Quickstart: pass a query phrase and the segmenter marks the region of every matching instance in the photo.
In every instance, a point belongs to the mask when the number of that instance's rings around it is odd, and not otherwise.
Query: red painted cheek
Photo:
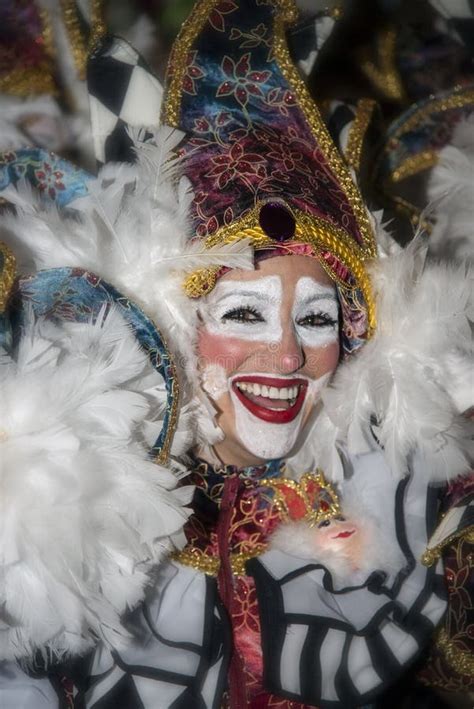
[[[199,368],[202,369],[208,365],[212,364],[221,366],[228,375],[235,371],[251,356],[255,346],[250,343],[237,338],[231,338],[226,336],[211,334],[204,328],[199,331],[198,338],[198,352]]]

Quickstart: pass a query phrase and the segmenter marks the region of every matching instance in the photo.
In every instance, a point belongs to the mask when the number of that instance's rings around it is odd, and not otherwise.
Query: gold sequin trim
[[[404,160],[397,169],[392,172],[391,179],[393,183],[397,183],[414,175],[424,170],[431,168],[437,164],[438,156],[436,152],[432,150],[426,150],[409,157]]]
[[[169,558],[186,566],[191,567],[208,575],[213,576],[217,576],[220,568],[220,561],[219,557],[203,552],[200,548],[189,546],[182,550],[174,553]],[[264,544],[256,544],[254,548],[251,552],[239,553],[232,553],[230,556],[230,563],[233,575],[246,575],[245,565],[247,561],[258,556],[266,551],[268,545]]]
[[[384,149],[384,154],[393,150],[397,147],[397,139],[421,125],[427,118],[433,114],[467,106],[474,103],[474,92],[472,88],[458,90],[449,96],[434,98],[424,103],[405,120],[398,127],[391,136]],[[391,194],[389,185],[398,182],[408,176],[411,166],[415,169],[411,174],[432,166],[427,164],[430,160],[430,150],[422,152],[423,157],[419,165],[416,164],[416,156],[410,158],[407,167],[403,167],[404,163],[393,171],[395,175],[402,169],[407,171],[406,175],[394,179],[393,173],[388,179],[383,188],[383,193],[392,203],[398,213],[408,218],[416,228],[420,225],[421,210],[400,196]],[[432,224],[426,221],[421,225],[428,234],[432,232]]]
[[[469,541],[474,541],[474,525],[471,525],[466,528],[457,532],[456,532],[449,536],[437,545],[426,549],[421,558],[421,562],[426,566],[432,566],[441,556],[445,548],[454,542],[459,539],[465,539]]]
[[[376,46],[377,52],[378,64],[374,63],[367,55],[367,51],[365,48],[361,55],[361,69],[365,75],[382,95],[388,99],[394,101],[401,101],[404,96],[403,86],[396,65],[396,45],[397,35],[394,29],[390,28],[381,32],[377,38]]]
[[[474,677],[474,657],[472,654],[462,650],[456,646],[455,642],[449,637],[445,629],[443,627],[439,632],[436,641],[436,645],[443,655],[448,664],[458,673],[465,676]]]
[[[342,5],[336,5],[335,7],[331,8],[325,8],[325,13],[330,17],[336,21],[341,19],[344,15],[344,9]]]
[[[2,257],[3,264],[0,273],[0,313],[4,312],[6,308],[8,298],[10,294],[16,275],[16,260],[10,249],[2,242],[0,242],[0,253]]]
[[[357,105],[355,117],[350,128],[346,148],[344,152],[348,165],[358,173],[360,168],[364,139],[376,106],[376,101],[372,99],[361,99]]]
[[[85,80],[86,76],[86,70],[90,46],[95,44],[105,32],[105,25],[103,14],[102,0],[93,0],[91,7],[90,28],[90,38],[87,42],[84,37],[79,19],[77,6],[75,0],[60,0],[61,7],[72,53],[77,72],[80,80]]]
[[[182,86],[186,70],[187,58],[193,42],[204,26],[213,7],[218,4],[219,0],[204,0],[196,3],[188,18],[183,25],[179,34],[173,45],[168,63],[167,72],[168,87],[162,110],[162,122],[174,127],[179,127],[179,118],[182,96]]]
[[[0,91],[7,94],[22,97],[26,97],[45,93],[54,96],[58,93],[57,87],[53,76],[54,72],[53,59],[54,53],[52,39],[52,29],[48,14],[46,10],[40,10],[40,17],[42,26],[41,39],[47,56],[38,66],[25,69],[23,68],[15,68],[9,73],[0,78]]]
[[[292,210],[296,220],[295,241],[310,245],[317,255],[326,249],[335,255],[341,263],[349,269],[363,294],[367,309],[369,327],[368,336],[372,334],[376,326],[375,302],[369,277],[364,262],[376,256],[372,251],[359,246],[348,233],[322,219],[298,210]],[[220,229],[206,239],[205,247],[209,249],[222,244],[228,244],[248,237],[256,249],[268,248],[276,244],[264,232],[258,222],[258,215],[262,205],[260,203],[244,217]],[[202,297],[213,289],[219,269],[214,266],[209,269],[201,269],[189,275],[184,281],[183,287],[188,296],[194,298]],[[343,288],[348,289],[347,283],[341,280],[325,260],[320,258],[320,263],[331,278]]]
[[[335,517],[341,515],[341,510],[338,496],[333,487],[326,481],[322,472],[319,469],[316,474],[312,473],[307,473],[303,475],[299,481],[286,478],[274,478],[262,479],[259,483],[263,486],[267,486],[274,490],[275,494],[275,498],[274,502],[278,510],[282,516],[287,521],[291,519],[290,509],[289,511],[285,492],[285,488],[289,488],[294,491],[304,504],[306,509],[306,513],[302,520],[313,526],[321,522]],[[313,503],[308,492],[308,485],[313,482],[329,495],[331,502],[327,510],[317,509],[313,509]]]
[[[418,229],[419,228],[429,235],[433,229],[433,223],[425,219],[421,221],[420,218],[423,212],[423,211],[408,201],[398,195],[391,195],[385,192],[385,195],[391,202],[396,211],[402,216],[409,219],[413,226]]]
[[[44,94],[57,95],[57,90],[51,74],[52,68],[47,63],[43,63],[42,65],[33,69],[26,70],[22,69],[15,69],[8,74],[0,78],[0,92],[19,97],[26,97],[32,95]]]
[[[391,150],[391,141],[412,130],[424,122],[426,118],[435,113],[439,113],[456,108],[462,108],[470,104],[474,103],[474,89],[470,88],[468,89],[462,89],[448,96],[430,100],[422,105],[405,120],[392,135],[387,145],[386,150]]]
[[[339,184],[352,207],[363,240],[365,252],[375,257],[377,252],[375,237],[361,196],[344,162],[326,128],[316,105],[291,59],[286,40],[286,28],[298,20],[298,12],[294,0],[275,0],[276,11],[274,23],[274,36],[273,51],[281,72],[297,98],[298,104],[309,127],[326,158],[331,169],[338,179]],[[186,69],[187,56],[194,40],[203,27],[211,10],[220,0],[203,0],[197,3],[188,19],[184,24],[171,52],[168,68],[169,85],[163,108],[163,121],[169,125],[179,128],[179,118],[182,96],[182,84]]]

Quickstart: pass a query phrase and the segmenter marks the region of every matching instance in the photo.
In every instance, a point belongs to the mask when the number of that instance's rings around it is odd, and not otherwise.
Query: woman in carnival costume
[[[137,163],[106,165],[77,197],[59,208],[20,181],[3,194],[17,209],[2,222],[3,335],[1,437],[5,505],[2,532],[2,694],[8,706],[147,707],[357,707],[373,702],[421,658],[449,606],[441,556],[444,544],[472,530],[469,469],[471,427],[456,403],[448,368],[452,353],[464,357],[470,346],[469,287],[465,268],[426,262],[421,236],[402,252],[365,207],[349,170],[335,148],[289,55],[284,32],[298,20],[290,0],[223,2],[200,1],[185,24],[172,52],[161,129],[135,133]],[[13,283],[13,251],[22,276]]]

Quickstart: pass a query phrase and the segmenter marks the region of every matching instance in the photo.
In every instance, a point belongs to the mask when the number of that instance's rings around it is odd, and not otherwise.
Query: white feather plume
[[[154,383],[151,365],[119,314],[112,309],[106,319],[102,312],[95,324],[67,323],[60,327],[44,321],[27,322],[15,362],[3,352],[0,362],[0,578],[0,602],[6,623],[0,628],[0,659],[29,658],[35,651],[48,649],[55,657],[84,650],[106,629],[125,634],[119,619],[125,610],[140,601],[149,578],[147,573],[173,546],[170,537],[180,531],[190,511],[184,506],[190,499],[191,488],[176,489],[177,475],[149,460],[141,431],[148,420],[154,421],[153,389],[159,387],[157,373]],[[146,392],[138,387],[141,382],[148,382]]]
[[[358,454],[369,449],[368,439],[377,437],[395,478],[406,474],[409,458],[417,448],[424,457],[426,476],[432,480],[448,480],[466,472],[472,459],[472,425],[460,415],[451,386],[452,382],[446,360],[451,353],[472,352],[471,326],[472,314],[472,272],[463,267],[428,262],[423,266],[425,247],[417,238],[404,250],[393,256],[379,261],[371,273],[377,297],[376,307],[378,327],[373,339],[348,361],[339,367],[332,385],[323,395],[326,412],[337,430],[336,439],[347,443],[349,453]]]
[[[430,239],[430,252],[437,256],[445,258],[470,259],[474,258],[474,209],[473,196],[474,174],[474,115],[456,125],[450,144],[440,151],[437,164],[431,171],[427,187],[427,198],[433,205],[436,221]]]
[[[253,268],[253,250],[247,239],[206,251],[199,242],[191,240],[192,232],[188,219],[192,194],[188,180],[180,177],[180,162],[173,153],[182,138],[182,133],[172,128],[163,127],[153,131],[152,141],[143,142],[145,132],[137,128],[129,129],[135,142],[138,160],[136,165],[106,165],[94,181],[88,183],[88,196],[77,200],[67,209],[59,211],[55,205],[46,204],[24,183],[8,189],[3,195],[17,207],[17,215],[5,215],[2,221],[1,238],[9,244],[18,258],[21,271],[65,266],[82,267],[97,273],[142,307],[157,323],[177,361],[181,382],[182,413],[188,404],[198,408],[201,413],[198,417],[181,414],[173,451],[180,441],[210,436],[211,443],[217,439],[219,432],[210,419],[205,421],[204,408],[195,401],[195,383],[197,379],[195,368],[196,306],[182,291],[183,273],[219,264],[232,268]]]

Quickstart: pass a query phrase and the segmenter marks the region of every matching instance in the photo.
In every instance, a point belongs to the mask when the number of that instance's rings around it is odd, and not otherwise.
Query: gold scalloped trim
[[[0,273],[0,314],[5,311],[8,299],[12,289],[16,276],[16,260],[11,250],[2,242],[0,242],[0,252],[3,257],[3,267]]]
[[[350,128],[346,147],[344,154],[348,164],[357,174],[360,169],[364,139],[375,109],[377,102],[372,99],[361,99],[358,103],[356,109],[355,117]]]
[[[318,469],[317,473],[306,473],[297,481],[287,478],[264,478],[260,481],[260,485],[269,487],[275,491],[275,498],[274,503],[282,516],[287,521],[291,521],[291,516],[289,512],[285,495],[281,488],[288,487],[295,492],[302,500],[307,511],[305,516],[302,521],[307,522],[311,527],[323,521],[331,519],[342,514],[338,496],[331,484],[327,483],[321,470]],[[307,483],[314,482],[318,485],[330,495],[332,502],[329,508],[326,512],[319,510],[314,510],[307,491]]]
[[[296,222],[294,241],[311,245],[317,255],[326,249],[336,256],[341,263],[349,269],[362,293],[367,306],[368,324],[368,338],[374,332],[376,325],[376,308],[370,280],[365,267],[365,261],[373,258],[375,254],[360,247],[348,233],[318,217],[293,209]],[[255,249],[267,248],[279,244],[268,237],[258,223],[258,214],[263,203],[258,203],[246,216],[220,229],[206,239],[204,246],[208,249],[219,245],[228,244],[248,237]],[[215,285],[219,267],[213,266],[206,269],[199,269],[185,278],[183,287],[188,297],[195,298],[202,297],[211,291]],[[319,258],[321,265],[332,279],[341,287],[347,289],[347,284],[341,280],[324,259]]]
[[[273,50],[276,60],[285,79],[296,96],[299,107],[318,145],[321,149],[331,169],[337,178],[340,186],[352,208],[361,234],[366,254],[375,257],[377,253],[375,237],[361,196],[322,119],[316,104],[310,95],[290,56],[285,33],[287,26],[293,24],[298,18],[298,11],[293,0],[274,0],[277,7],[274,22],[274,33]],[[173,46],[168,65],[169,84],[163,107],[163,121],[171,126],[179,127],[179,118],[182,96],[182,85],[185,72],[187,55],[195,38],[203,28],[210,11],[220,0],[203,0],[197,3],[181,30]]]
[[[172,553],[170,557],[171,559],[180,563],[185,566],[191,567],[210,576],[217,576],[220,568],[220,557],[209,554],[194,546],[187,546],[183,550]],[[256,544],[254,549],[250,552],[230,554],[230,563],[233,575],[246,575],[245,566],[247,561],[260,555],[266,551],[268,544]]]

